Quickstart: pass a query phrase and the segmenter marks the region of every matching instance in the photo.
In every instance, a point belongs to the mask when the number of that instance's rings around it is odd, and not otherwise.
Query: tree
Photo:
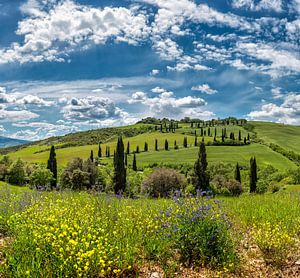
[[[256,191],[257,177],[257,169],[256,158],[254,157],[250,159],[250,193],[255,193]]]
[[[165,139],[165,150],[169,150],[169,146],[168,141],[169,140]]]
[[[136,146],[136,153],[139,153],[139,146]]]
[[[215,135],[213,136],[217,137],[217,128],[215,128]]]
[[[241,131],[240,129],[239,131],[238,140],[241,141],[242,140]]]
[[[184,149],[185,147],[186,149],[188,145],[187,138],[185,135],[183,142]]]
[[[208,167],[207,158],[205,145],[202,141],[199,148],[198,157],[198,158],[195,163],[194,168],[194,173],[193,182],[195,186],[196,189],[204,190],[204,191],[208,189],[209,187],[209,176],[207,172],[207,165]]]
[[[196,135],[194,141],[194,146],[197,146],[198,144],[198,140]]]
[[[90,157],[90,159],[93,163],[94,159],[93,150],[91,150]]]
[[[75,169],[77,170],[74,170],[71,176],[71,181],[72,189],[75,190],[82,190],[84,186],[88,185],[89,181],[88,173],[83,171],[79,169]]]
[[[52,144],[50,151],[50,154],[47,165],[47,169],[49,169],[53,176],[53,178],[51,182],[50,187],[52,189],[56,187],[57,185],[57,162],[56,157],[55,148]]]
[[[121,192],[124,192],[126,187],[126,171],[124,159],[124,146],[123,141],[121,135],[118,139],[115,156],[114,163],[114,178],[113,176],[114,184],[114,188],[115,194],[117,194]]]
[[[25,171],[25,166],[24,162],[20,159],[19,159],[16,161],[10,166],[9,171],[9,175],[8,182],[15,185],[24,185],[25,183],[26,174]]]
[[[237,162],[235,170],[235,180],[239,182],[240,184],[241,182],[241,177],[239,164]]]
[[[98,168],[95,164],[91,159],[87,159],[83,164],[83,168],[82,166],[83,172],[86,172],[88,175],[89,182],[87,184],[87,188],[90,189],[97,183],[98,175]]]
[[[155,151],[158,151],[158,141],[159,140],[155,139]]]
[[[130,143],[128,140],[127,145],[126,154],[129,155],[130,153]]]
[[[248,132],[247,139],[249,142],[250,140],[250,134]]]
[[[101,145],[99,142],[98,149],[98,158],[101,158],[102,156],[102,152]]]
[[[128,155],[129,154],[125,153],[125,164],[126,168],[128,164]]]
[[[133,171],[137,171],[136,155],[134,152],[132,167]]]
[[[29,178],[29,182],[32,187],[32,188],[39,189],[46,188],[51,182],[53,178],[52,172],[48,169],[41,167],[39,167],[33,171]]]
[[[144,147],[144,151],[147,152],[148,150],[148,144],[149,143],[145,142]]]

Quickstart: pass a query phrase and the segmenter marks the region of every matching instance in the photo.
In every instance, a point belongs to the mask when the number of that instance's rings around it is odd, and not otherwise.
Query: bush
[[[175,170],[166,168],[159,168],[155,170],[143,184],[142,187],[142,192],[148,194],[149,196],[157,198],[158,197],[170,197],[175,191],[184,189],[186,184],[184,177]]]
[[[272,183],[269,187],[269,191],[273,193],[279,192],[278,191],[282,188],[276,183]]]
[[[50,183],[53,179],[53,175],[51,171],[48,169],[41,167],[40,167],[35,170],[32,173],[29,178],[29,182],[32,188],[39,189],[43,189],[47,188]]]
[[[269,185],[267,181],[261,179],[259,180],[258,180],[257,184],[256,193],[263,194],[267,192],[268,190]]]
[[[242,194],[243,192],[243,188],[240,182],[239,182],[235,180],[232,179],[226,182],[226,187],[230,193],[231,196],[238,196]]]
[[[24,185],[26,180],[25,165],[25,163],[20,159],[19,159],[10,166],[9,171],[8,182],[15,185]]]

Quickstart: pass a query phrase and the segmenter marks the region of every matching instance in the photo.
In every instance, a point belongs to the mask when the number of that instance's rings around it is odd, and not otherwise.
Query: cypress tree
[[[217,128],[215,128],[215,137],[217,137]]]
[[[241,183],[241,177],[239,164],[237,162],[235,172],[235,180]]]
[[[177,143],[175,139],[174,144],[174,149],[177,149]]]
[[[136,149],[136,153],[139,153],[139,146],[137,146]]]
[[[107,157],[110,157],[110,147],[108,145],[107,150]]]
[[[159,140],[155,139],[155,151],[158,151],[158,141]]]
[[[52,144],[50,151],[50,153],[47,165],[47,170],[48,168],[51,172],[53,177],[53,179],[50,183],[51,189],[55,188],[57,185],[57,163],[55,149],[53,145]]]
[[[244,138],[244,144],[246,145],[247,144],[247,140],[245,136]]]
[[[148,144],[149,143],[145,142],[144,147],[144,151],[147,152],[148,150]]]
[[[134,152],[132,167],[133,171],[137,171],[136,157],[136,155]]]
[[[239,130],[239,138],[238,136],[240,142],[242,140],[241,131],[241,130]]]
[[[169,150],[169,146],[168,141],[169,140],[165,139],[165,150]]]
[[[250,193],[255,193],[256,191],[257,175],[257,168],[256,159],[255,157],[250,159]]]
[[[90,159],[93,163],[94,159],[93,150],[91,150],[90,157]]]
[[[128,140],[127,145],[126,153],[129,155],[130,153],[130,143]]]
[[[208,136],[210,136],[211,135],[210,128],[209,126],[208,128]]]
[[[200,136],[203,137],[203,127],[201,127],[200,132]]]
[[[249,142],[250,140],[250,134],[248,132],[247,139]]]
[[[205,190],[209,189],[209,177],[207,171],[207,165],[208,167],[207,158],[205,145],[202,141],[199,148],[198,157],[198,158],[195,163],[194,168],[194,173],[193,182],[195,186],[196,189]]]
[[[125,164],[126,168],[128,164],[128,156],[126,152],[125,154]]]
[[[102,152],[101,145],[99,142],[98,149],[98,157],[101,158],[102,156]]]
[[[197,136],[195,136],[194,142],[194,146],[197,146],[198,144]]]
[[[123,141],[121,135],[118,139],[117,145],[114,157],[114,179],[113,177],[114,183],[114,190],[115,194],[117,194],[121,192],[124,192],[126,187],[126,171],[124,157],[124,146]]]
[[[187,137],[185,135],[183,142],[184,149],[185,147],[186,149],[188,145],[187,141]]]

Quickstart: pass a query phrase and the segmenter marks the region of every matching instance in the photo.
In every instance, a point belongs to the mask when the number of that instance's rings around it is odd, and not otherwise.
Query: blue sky
[[[181,118],[186,116],[204,119],[231,116],[242,117],[251,120],[265,120],[300,125],[300,0],[228,0],[224,1],[160,0],[89,1],[77,0],[36,0],[18,1],[0,0],[0,132],[3,136],[32,140],[88,129],[129,124],[147,116]]]

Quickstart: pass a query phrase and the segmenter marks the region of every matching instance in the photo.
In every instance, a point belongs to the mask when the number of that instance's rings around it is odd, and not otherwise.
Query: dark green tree
[[[99,142],[98,149],[98,157],[101,158],[102,156],[102,150],[101,145]]]
[[[50,151],[50,153],[47,165],[47,170],[48,168],[51,172],[53,176],[53,180],[50,183],[51,190],[57,186],[57,162],[56,157],[55,148],[52,144]]]
[[[114,158],[114,175],[113,179],[114,183],[114,190],[115,194],[117,194],[121,192],[124,192],[126,187],[126,173],[125,162],[124,155],[125,157],[124,150],[124,146],[123,141],[121,135],[118,139],[116,150]]]
[[[137,171],[137,164],[136,159],[136,155],[134,152],[132,167],[133,171]]]
[[[256,186],[258,178],[257,177],[257,169],[256,158],[254,157],[250,159],[250,193],[255,193],[256,191]]]
[[[241,177],[239,164],[237,162],[235,170],[235,180],[241,183]]]
[[[165,139],[165,150],[169,150],[169,146],[168,141],[169,140]]]
[[[239,130],[238,140],[241,141],[242,139],[241,130]]]
[[[189,147],[188,146],[188,143],[187,138],[185,135],[183,142],[184,149],[185,148]]]
[[[128,156],[126,152],[125,154],[125,166],[129,165],[128,164]]]
[[[208,189],[209,187],[209,176],[207,172],[207,165],[208,167],[207,158],[205,145],[202,141],[199,148],[198,157],[198,158],[195,163],[194,168],[193,184],[194,184],[196,189],[204,190],[204,191]]]
[[[140,146],[136,146],[136,153],[139,153],[140,152],[139,147]]]
[[[155,139],[155,151],[158,151],[158,141],[159,140]]]
[[[249,142],[250,140],[250,134],[248,132],[247,139]]]
[[[130,143],[128,140],[127,145],[126,153],[129,155],[130,153]]]
[[[148,144],[149,143],[145,142],[144,147],[144,151],[147,152],[148,150]]]
[[[194,146],[197,146],[198,145],[198,141],[197,136],[195,136],[194,141]]]
[[[90,159],[93,163],[94,159],[93,150],[91,150],[90,157]]]

